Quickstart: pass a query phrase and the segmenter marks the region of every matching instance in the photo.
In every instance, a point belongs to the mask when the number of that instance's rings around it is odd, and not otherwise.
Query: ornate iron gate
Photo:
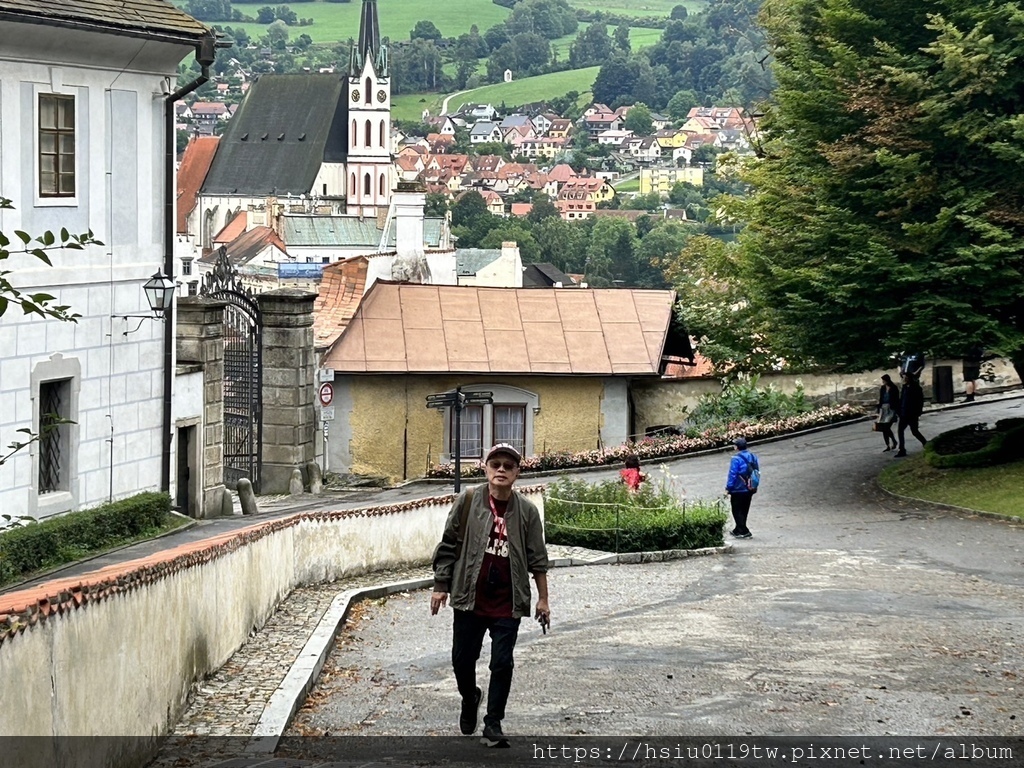
[[[260,309],[251,290],[243,285],[237,271],[227,258],[226,249],[220,247],[212,272],[205,274],[200,294],[228,302],[224,314],[224,368],[223,391],[224,425],[224,483],[234,490],[239,479],[246,477],[251,481],[255,490],[259,492],[262,449],[262,322]]]

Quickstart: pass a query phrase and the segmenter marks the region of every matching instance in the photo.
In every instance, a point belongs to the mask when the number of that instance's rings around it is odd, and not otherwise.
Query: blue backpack
[[[747,473],[741,476],[748,490],[752,493],[757,492],[760,482],[760,474],[758,461],[756,456],[751,454],[753,461],[747,463]]]

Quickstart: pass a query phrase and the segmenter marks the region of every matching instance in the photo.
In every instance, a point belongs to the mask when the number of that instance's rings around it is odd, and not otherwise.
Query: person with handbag
[[[538,591],[535,616],[545,631],[550,622],[547,574],[549,564],[541,517],[535,505],[512,488],[520,472],[521,454],[511,444],[498,443],[489,450],[484,461],[487,485],[466,490],[455,500],[433,558],[434,586],[429,607],[433,616],[449,601],[454,610],[452,660],[457,686],[462,702],[459,723],[462,734],[475,734],[483,691],[476,685],[476,669],[485,632],[491,637],[490,679],[481,742],[487,747],[509,747],[501,726],[512,681],[514,665],[513,653],[522,617],[530,615],[531,593],[529,578],[532,574]]]
[[[877,416],[874,427],[876,431],[881,432],[886,446],[883,452],[888,452],[897,448],[898,442],[893,432],[893,425],[897,419],[900,396],[899,390],[889,375],[885,374],[881,378],[883,383],[880,388],[878,404],[876,408]]]

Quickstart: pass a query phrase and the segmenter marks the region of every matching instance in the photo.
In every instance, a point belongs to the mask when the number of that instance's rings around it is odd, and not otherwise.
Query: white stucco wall
[[[112,318],[117,314],[150,313],[141,285],[163,266],[163,157],[164,99],[156,98],[176,76],[176,63],[190,53],[190,48],[41,25],[4,22],[0,27],[0,193],[14,202],[16,209],[0,211],[0,229],[16,242],[15,229],[38,235],[45,231],[92,232],[105,245],[52,253],[52,267],[31,256],[13,256],[3,264],[12,283],[22,291],[50,293],[81,316],[75,324],[25,315],[12,306],[0,320],[0,445],[19,438],[17,429],[39,430],[39,383],[73,376],[74,402],[70,441],[63,459],[72,470],[58,492],[39,494],[38,444],[22,450],[0,468],[0,509],[9,514],[46,516],[95,504],[160,486],[164,324],[159,321]],[[76,194],[74,198],[38,198],[36,114],[39,94],[65,94],[75,96]]]

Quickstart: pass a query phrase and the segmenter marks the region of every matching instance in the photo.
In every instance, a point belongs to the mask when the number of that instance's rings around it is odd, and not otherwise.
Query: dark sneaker
[[[482,698],[482,691],[478,686],[475,691],[475,695],[473,699],[463,699],[459,723],[462,735],[471,735],[476,731],[479,714],[479,709]]]
[[[503,733],[500,724],[494,725],[489,725],[485,724],[481,740],[482,744],[488,747],[495,748],[510,748],[508,740]]]
[[[750,539],[753,538],[752,533],[748,532],[747,533],[741,534],[736,538],[746,539]]]
[[[906,457],[907,455],[906,450],[902,450],[893,455],[897,458],[902,457]]]

